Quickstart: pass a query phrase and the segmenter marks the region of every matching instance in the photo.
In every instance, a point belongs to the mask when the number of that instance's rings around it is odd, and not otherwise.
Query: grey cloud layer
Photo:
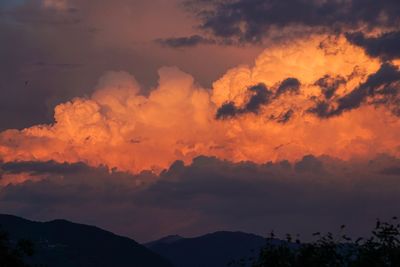
[[[233,38],[241,42],[259,42],[270,33],[270,29],[274,27],[280,28],[288,26],[300,26],[319,27],[330,32],[340,31],[349,28],[356,28],[363,25],[370,27],[382,26],[391,27],[398,26],[400,21],[399,15],[400,11],[400,3],[395,0],[384,0],[380,1],[368,0],[332,1],[322,1],[314,0],[310,1],[296,0],[281,1],[277,0],[220,0],[214,1],[194,0],[187,3],[194,10],[195,10],[201,19],[201,28],[208,30],[216,37],[229,38]]]
[[[373,1],[375,0],[325,1],[314,0],[310,1],[300,0],[290,0],[286,1],[274,0],[186,0],[185,5],[190,12],[195,14],[200,20],[198,27],[207,37],[196,35],[196,38],[190,37],[170,38],[162,39],[162,44],[173,48],[193,46],[206,43],[224,45],[261,44],[267,39],[276,41],[280,39],[287,40],[297,36],[321,32],[333,34],[345,33],[350,42],[364,48],[369,55],[376,57],[380,57],[384,60],[400,57],[399,47],[400,41],[398,29],[400,25],[400,2],[395,0]],[[375,28],[383,28],[393,30],[376,37],[365,37],[365,33],[357,30],[363,29],[366,33]]]
[[[215,40],[205,38],[199,35],[191,35],[193,36],[183,37],[174,37],[162,39],[156,39],[155,41],[160,44],[167,47],[177,48],[188,47],[192,47],[203,44],[215,44]]]
[[[400,160],[383,155],[369,162],[345,162],[326,157],[316,157],[309,155],[293,165],[286,161],[276,163],[256,164],[250,162],[234,163],[207,157],[197,157],[188,167],[178,160],[158,176],[147,172],[137,175],[109,171],[105,168],[93,168],[85,167],[81,164],[64,164],[32,162],[9,163],[2,166],[3,174],[22,172],[46,176],[43,180],[4,187],[0,189],[0,207],[3,212],[9,212],[35,219],[45,219],[64,218],[97,225],[144,241],[175,233],[186,235],[195,235],[217,230],[240,230],[265,234],[273,228],[281,234],[286,232],[299,233],[306,239],[313,230],[333,230],[343,223],[347,223],[352,234],[360,234],[368,230],[376,217],[386,218],[397,215],[400,211],[394,203],[400,202],[399,177]]]
[[[396,58],[400,58],[400,31],[392,31],[380,35],[376,37],[366,37],[362,32],[348,33],[347,35],[347,39],[354,44],[363,47],[368,54],[374,57],[380,57],[384,60],[388,60]]]

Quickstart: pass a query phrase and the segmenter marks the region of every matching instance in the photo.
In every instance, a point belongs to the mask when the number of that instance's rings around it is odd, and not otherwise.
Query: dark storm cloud
[[[398,111],[398,107],[400,90],[400,70],[395,66],[389,63],[383,63],[380,68],[376,73],[370,75],[365,82],[360,85],[348,94],[341,97],[336,100],[336,105],[332,106],[330,102],[326,100],[322,101],[318,100],[316,106],[310,109],[309,112],[314,113],[318,116],[323,118],[327,118],[340,115],[344,112],[357,108],[369,98],[371,97],[370,104],[379,105],[385,105],[397,115]]]
[[[267,104],[271,101],[273,94],[266,86],[265,84],[261,83],[250,87],[246,89],[250,95],[246,103],[241,107],[237,107],[234,102],[229,102],[225,103],[219,107],[216,113],[216,119],[228,119],[240,115],[249,113],[258,114],[262,106]]]
[[[293,164],[285,161],[275,163],[257,164],[250,162],[234,163],[213,158],[201,156],[194,159],[192,164],[186,166],[179,160],[158,176],[147,172],[137,175],[109,171],[105,168],[79,168],[73,173],[65,170],[65,163],[56,168],[57,163],[51,163],[51,167],[36,167],[34,163],[15,163],[17,167],[8,169],[14,174],[19,169],[24,172],[33,169],[39,174],[45,175],[41,181],[32,181],[0,188],[0,207],[2,211],[41,220],[59,218],[94,224],[143,241],[169,234],[197,235],[220,229],[229,230],[240,230],[264,234],[273,228],[280,233],[301,233],[304,237],[316,230],[332,230],[344,223],[348,224],[352,232],[357,234],[370,228],[376,217],[386,218],[398,214],[399,210],[393,203],[400,201],[400,182],[398,178],[399,160],[383,155],[373,160],[365,162],[347,162],[325,157],[317,157],[309,155]]]
[[[328,1],[320,1],[290,0],[286,1],[274,0],[222,0],[210,1],[194,0],[192,1],[187,1],[187,5],[198,14],[202,22],[200,26],[201,28],[211,32],[214,36],[227,39],[233,39],[239,42],[246,42],[253,43],[262,41],[264,37],[269,35],[272,28],[281,28],[289,26],[302,26],[318,28],[325,31],[333,32],[342,31],[342,28],[356,28],[360,26],[366,25],[370,28],[380,26],[395,27],[399,25],[400,2],[396,0],[384,0],[380,1],[370,0]]]
[[[367,37],[361,32],[350,33],[346,34],[347,39],[352,43],[359,46],[363,47],[367,53],[371,56],[375,57],[379,57],[385,60],[400,58],[400,31],[394,31],[388,32],[383,34],[376,37]]]
[[[262,83],[247,88],[249,95],[247,102],[241,107],[237,107],[235,103],[231,101],[223,104],[219,107],[216,113],[216,119],[229,119],[241,115],[250,113],[254,114],[258,114],[263,106],[267,105],[276,98],[285,93],[299,93],[300,87],[300,83],[298,79],[294,78],[287,78],[279,84],[274,92],[268,89],[266,85]],[[294,114],[294,110],[290,109],[276,117],[272,117],[269,119],[275,120],[279,123],[285,123],[289,121]]]
[[[248,100],[243,107],[236,107],[235,102],[229,102],[225,103],[220,107],[218,109],[216,115],[216,119],[226,119],[234,117],[238,115],[245,114],[249,113],[258,114],[262,106],[268,104],[271,98],[272,92],[263,84],[262,83],[252,86],[247,89],[250,94],[250,96]]]
[[[239,113],[239,109],[236,107],[234,102],[229,102],[222,104],[218,109],[216,115],[216,119],[225,119],[229,118],[234,117]]]
[[[158,43],[164,46],[173,48],[177,48],[192,47],[203,44],[215,44],[215,41],[211,39],[205,38],[199,35],[191,35],[193,36],[183,37],[176,37],[172,38],[160,39],[154,40]]]
[[[328,118],[335,115],[335,111],[333,107],[332,108],[329,102],[325,101],[320,101],[318,100],[315,105],[315,106],[307,110],[308,112],[312,113],[321,118]]]
[[[400,176],[400,167],[388,167],[390,168],[386,168],[381,171],[382,174],[391,175]]]
[[[138,184],[146,185],[146,183],[154,180],[156,176],[154,174],[145,171],[138,175],[132,175],[127,173],[109,169],[103,166],[97,167],[90,167],[83,163],[59,163],[51,161],[47,162],[38,162],[31,161],[27,162],[10,162],[2,164],[0,170],[0,177],[10,174],[29,174],[32,178],[43,177],[33,182],[29,180],[16,186],[8,185],[9,190],[1,190],[3,194],[2,199],[11,202],[25,195],[27,201],[31,201],[36,202],[37,198],[41,204],[45,203],[49,206],[66,205],[77,204],[84,199],[90,199],[94,200],[104,198],[103,200],[117,200],[121,201],[135,191]],[[143,183],[139,180],[144,179]]]
[[[82,163],[75,163],[71,164],[67,163],[58,163],[54,161],[41,162],[30,161],[26,162],[9,162],[2,164],[0,164],[0,168],[5,172],[12,173],[18,173],[25,172],[37,174],[49,173],[56,174],[61,174],[76,173],[88,170],[89,168],[88,166]]]
[[[264,84],[260,83],[260,84],[248,88],[249,91],[254,93],[241,111],[243,113],[251,113],[258,114],[262,105],[268,104],[270,100],[272,93]]]
[[[335,93],[341,84],[345,84],[346,82],[345,78],[340,76],[333,77],[329,75],[325,75],[325,76],[316,81],[315,84],[316,85],[320,87],[322,92],[326,99],[330,99]]]
[[[281,83],[277,90],[276,95],[277,96],[281,96],[279,95],[286,93],[284,92],[298,93],[301,85],[299,80],[295,78],[288,78],[281,82]]]
[[[289,109],[289,110],[280,115],[276,120],[278,123],[282,123],[282,124],[286,123],[291,119],[294,114],[294,110],[293,109]]]
[[[321,118],[328,118],[341,115],[344,112],[359,108],[363,104],[378,106],[384,106],[390,110],[394,115],[400,116],[400,69],[391,63],[384,62],[376,72],[368,76],[366,80],[348,93],[339,97],[334,94],[340,86],[347,83],[346,77],[338,76],[334,76],[326,75],[317,80],[314,85],[319,86],[323,97],[313,97],[312,99],[316,104],[305,112],[312,113]],[[273,91],[268,89],[263,83],[247,88],[247,91],[249,95],[246,103],[242,106],[238,106],[232,101],[225,103],[218,108],[216,114],[216,119],[230,119],[247,113],[258,114],[263,106],[267,105],[274,101],[280,96],[286,93],[296,94],[300,92],[300,83],[298,79],[294,78],[287,78],[278,85],[276,85]],[[286,111],[277,115],[272,115],[268,118],[279,123],[286,123],[293,117],[295,110],[291,108]]]
[[[305,155],[302,160],[298,162],[294,165],[294,169],[298,172],[319,172],[319,173],[323,171],[323,163],[314,156],[312,155]]]
[[[395,66],[388,63],[384,63],[376,73],[369,76],[365,83],[362,84],[357,88],[350,93],[344,96],[338,100],[338,105],[337,109],[333,113],[333,115],[338,115],[345,111],[353,109],[359,107],[361,104],[367,97],[372,96],[380,95],[392,97],[391,90],[392,89],[398,92],[399,86],[398,82],[400,81],[400,70]]]

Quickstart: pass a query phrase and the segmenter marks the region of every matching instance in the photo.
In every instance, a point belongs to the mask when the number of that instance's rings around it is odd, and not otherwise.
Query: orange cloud
[[[49,8],[57,10],[65,10],[68,6],[68,0],[43,0],[42,2],[42,6],[45,8]]]
[[[338,99],[352,91],[367,80],[369,75],[376,73],[381,65],[379,61],[366,55],[363,50],[350,44],[343,37],[315,36],[303,40],[299,40],[265,50],[256,60],[254,66],[239,66],[230,70],[214,83],[211,90],[199,87],[191,76],[175,68],[161,68],[159,72],[159,84],[148,96],[140,95],[140,87],[133,76],[124,72],[110,72],[101,78],[94,94],[87,98],[76,98],[55,107],[55,123],[51,125],[40,125],[21,130],[8,130],[0,133],[0,159],[5,162],[12,161],[31,161],[84,162],[92,166],[104,165],[124,171],[137,172],[146,169],[159,171],[178,159],[188,162],[197,155],[207,155],[235,161],[250,160],[258,163],[283,159],[296,160],[307,154],[321,155],[325,154],[344,159],[355,157],[370,157],[382,153],[399,156],[398,133],[400,129],[400,121],[386,107],[363,104],[359,107],[334,117],[322,119],[308,112],[324,94],[316,82],[323,77],[343,77],[346,82],[339,82],[332,93],[331,99]],[[248,88],[262,82],[272,92],[276,92],[281,82],[290,77],[297,79],[301,83],[298,92],[284,92],[259,108],[257,114],[251,112],[225,120],[216,120],[215,115],[220,106],[230,102],[238,106],[246,105],[252,95]],[[328,85],[334,82],[327,80]]]

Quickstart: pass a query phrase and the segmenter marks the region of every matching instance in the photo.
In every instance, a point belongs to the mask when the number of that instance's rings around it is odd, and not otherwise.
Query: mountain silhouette
[[[163,258],[132,239],[116,235],[112,233],[93,226],[74,223],[64,220],[57,220],[46,222],[37,222],[31,221],[10,215],[0,215],[0,229],[7,232],[12,242],[21,239],[27,239],[33,242],[35,247],[35,254],[29,263],[36,264],[42,264],[49,267],[57,266],[58,267],[95,267],[123,267],[127,266],[132,267],[172,267],[173,265]]]
[[[177,235],[169,235],[160,239],[146,243],[144,245],[149,248],[150,247],[157,246],[161,244],[170,244],[182,239],[186,239],[184,237]]]
[[[173,263],[175,267],[227,267],[229,262],[236,261],[240,261],[240,259],[258,258],[260,250],[266,243],[265,238],[257,235],[240,232],[235,232],[221,231],[192,238],[184,238],[177,236],[170,236],[145,244],[149,249],[169,260]],[[282,242],[277,240],[276,242]]]

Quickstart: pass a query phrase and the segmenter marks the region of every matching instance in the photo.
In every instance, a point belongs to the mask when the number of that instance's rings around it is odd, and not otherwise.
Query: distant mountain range
[[[50,267],[139,267],[172,267],[173,265],[157,254],[148,249],[144,246],[131,239],[114,234],[96,227],[74,223],[64,220],[56,220],[48,222],[35,222],[9,215],[0,215],[0,229],[6,231],[12,241],[23,239],[28,239],[34,242],[36,251],[34,257],[30,260],[32,264],[40,264]]]
[[[233,261],[238,262],[242,259],[246,259],[246,263],[258,257],[260,250],[266,243],[265,238],[257,235],[240,232],[234,232],[222,231],[191,238],[186,238],[176,235],[167,236],[158,240],[141,245],[132,239],[120,236],[93,226],[74,223],[64,220],[56,220],[48,222],[36,222],[10,215],[0,215],[0,230],[6,231],[13,242],[22,239],[31,240],[35,246],[35,254],[29,263],[52,267],[167,267],[224,267]],[[277,244],[283,241],[275,240]]]
[[[148,248],[169,260],[173,263],[175,267],[226,267],[230,262],[235,261],[239,263],[241,259],[245,259],[249,264],[253,259],[258,257],[260,250],[266,243],[265,238],[252,234],[240,232],[232,232],[222,231],[204,235],[199,237],[191,238],[185,238],[178,236],[168,236],[159,240],[145,244]],[[282,242],[277,240],[276,242]]]

